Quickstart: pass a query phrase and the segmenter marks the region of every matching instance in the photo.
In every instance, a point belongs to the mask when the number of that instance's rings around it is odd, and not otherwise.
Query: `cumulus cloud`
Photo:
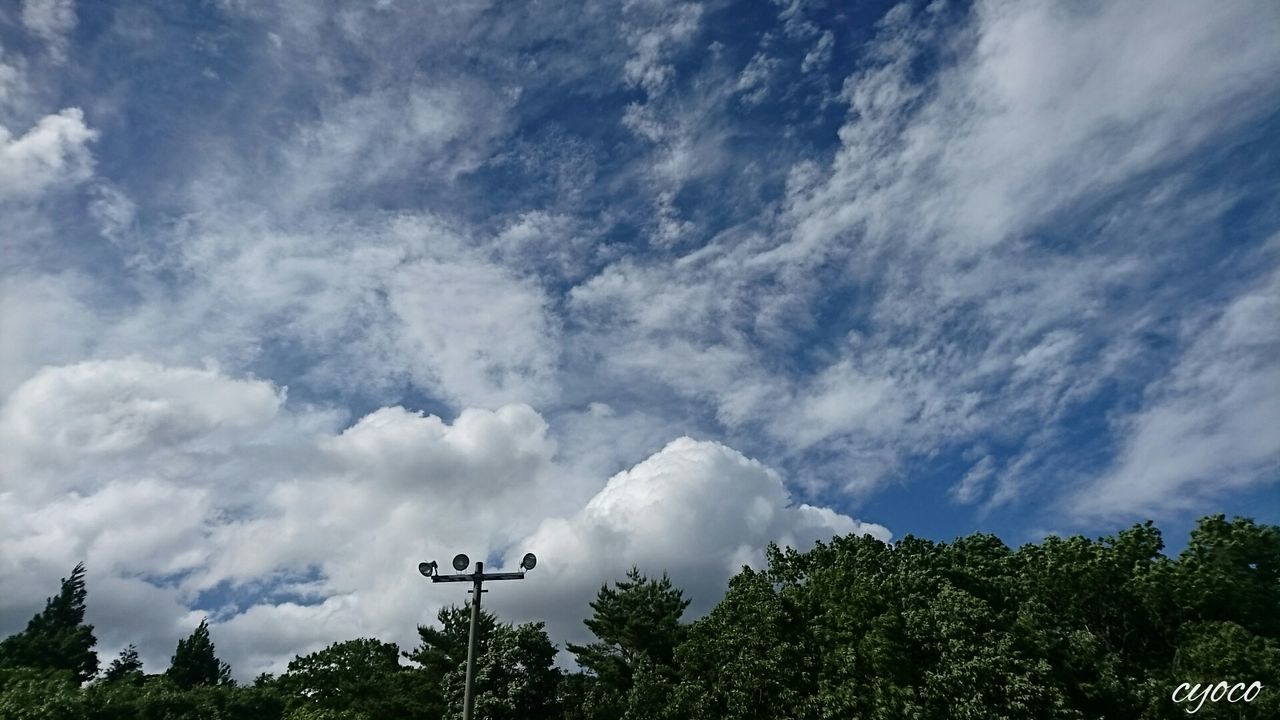
[[[633,565],[652,575],[667,572],[693,602],[690,611],[697,616],[716,602],[729,577],[745,565],[762,567],[764,547],[771,542],[803,549],[834,535],[869,534],[887,541],[891,533],[881,525],[860,522],[830,509],[793,502],[778,473],[723,444],[680,437],[635,466],[616,475],[575,514],[545,519],[533,534],[512,546],[511,564],[528,548],[540,557],[537,574],[495,600],[504,611],[530,617],[547,618],[558,636],[580,641],[585,637],[580,622],[591,613],[587,603],[605,579],[617,579]]]
[[[92,176],[93,163],[88,144],[98,137],[98,133],[85,124],[83,111],[78,108],[67,108],[58,113],[45,116],[25,133],[17,137],[7,128],[0,126],[0,200],[29,199],[37,197],[52,187],[82,182]]]
[[[412,644],[415,624],[429,620],[437,607],[462,600],[416,575],[416,562],[464,551],[499,566],[531,549],[544,555],[537,573],[495,605],[517,618],[539,611],[559,640],[577,632],[581,600],[634,564],[672,571],[705,608],[740,564],[758,564],[768,542],[803,546],[841,532],[888,532],[825,508],[792,503],[777,473],[718,443],[681,439],[587,493],[567,479],[547,422],[527,404],[465,410],[451,422],[398,407],[381,407],[343,430],[332,412],[286,404],[283,390],[263,380],[233,378],[213,369],[164,366],[136,359],[46,367],[14,391],[0,409],[0,443],[4,448],[0,548],[8,592],[0,615],[7,629],[19,622],[53,576],[83,558],[90,567],[90,620],[102,624],[104,649],[138,642],[146,658],[161,662],[172,643],[204,614],[212,615],[219,648],[243,677],[281,668],[293,654],[364,634]],[[138,615],[160,618],[155,628],[118,620],[128,606]],[[247,591],[252,601],[229,600]]]
[[[174,450],[185,449],[219,434],[244,432],[271,420],[284,399],[269,383],[229,381],[213,370],[169,369],[138,360],[118,361],[94,361],[40,371],[11,394],[0,409],[0,437],[8,449],[0,463],[6,492],[47,497],[67,492],[92,490],[102,471],[117,459],[142,455],[152,462]]]
[[[95,590],[99,581],[127,592],[156,599],[166,615],[186,597],[164,587],[141,588],[131,578],[168,576],[202,566],[212,549],[206,544],[210,523],[229,508],[252,499],[244,479],[233,472],[230,449],[269,436],[284,397],[269,382],[229,379],[212,370],[165,367],[139,360],[85,362],[44,369],[18,387],[0,407],[0,512],[5,516],[0,541],[7,592],[1,614],[6,632],[15,629],[33,600],[48,594],[47,585],[79,560],[88,561]],[[124,600],[108,591],[92,612],[121,606]],[[134,642],[114,634],[136,624],[106,630],[105,644]]]

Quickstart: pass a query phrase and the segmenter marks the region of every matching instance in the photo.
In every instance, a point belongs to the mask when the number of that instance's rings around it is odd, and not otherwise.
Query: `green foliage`
[[[418,689],[424,685],[424,674],[400,664],[400,651],[396,645],[372,639],[363,638],[333,644],[318,652],[296,658],[289,663],[287,672],[268,684],[289,699],[291,714],[300,717],[389,717],[406,718],[429,717],[430,704]]]
[[[1280,526],[1258,526],[1251,520],[1240,518],[1228,522],[1222,514],[1201,519],[1191,534],[1188,546],[1179,558],[1177,582],[1175,588],[1178,604],[1190,619],[1229,621],[1235,622],[1251,633],[1272,638],[1280,637],[1280,608],[1275,599],[1280,584]]]
[[[108,683],[117,682],[131,682],[136,683],[141,682],[144,677],[142,670],[142,663],[134,645],[128,645],[103,673],[103,681]]]
[[[594,615],[584,622],[598,640],[588,645],[567,645],[581,667],[593,674],[608,691],[625,692],[630,688],[634,674],[641,662],[647,662],[657,671],[672,666],[676,649],[682,640],[685,629],[679,621],[689,603],[682,591],[674,587],[666,574],[656,580],[647,578],[634,566],[623,580],[615,582],[614,587],[602,586],[595,600],[590,603]]]
[[[497,622],[493,615],[482,609],[478,623],[477,652],[474,685],[476,717],[490,720],[560,718],[559,683],[561,674],[554,666],[556,648],[547,636],[542,623],[529,623],[516,626]],[[443,704],[440,709],[442,717],[461,717],[464,695],[466,658],[471,614],[468,606],[443,608],[438,614],[440,629],[421,625],[418,632],[423,643],[407,656],[421,666],[425,686],[436,689]]]
[[[1264,687],[1252,703],[1204,702],[1194,718],[1280,718],[1280,528],[1217,515],[1201,519],[1179,557],[1166,557],[1160,532],[1149,522],[1100,539],[1051,537],[1013,550],[992,535],[976,534],[947,544],[907,536],[890,545],[869,536],[835,538],[806,552],[770,547],[765,571],[745,568],[731,580],[723,598],[706,616],[687,626],[680,621],[688,603],[666,576],[650,580],[633,568],[623,580],[600,589],[586,623],[596,642],[569,646],[584,671],[565,675],[555,667],[556,650],[541,624],[510,625],[480,613],[476,683],[476,720],[693,720],[1162,720],[1185,717],[1192,705],[1174,703],[1169,696],[1182,682],[1204,688],[1258,682]],[[215,653],[206,622],[179,644],[170,670],[162,675],[144,676],[136,650],[128,648],[105,670],[99,682],[84,683],[95,664],[92,629],[83,624],[86,597],[80,565],[24,631],[0,642],[0,720],[382,720],[453,720],[461,716],[470,608],[441,609],[436,627],[419,627],[420,643],[403,666],[397,646],[368,638],[345,641],[294,659],[279,678],[261,674],[251,687],[236,687]]]
[[[676,657],[683,678],[676,691],[676,705],[683,717],[713,717],[728,720],[781,720],[802,717],[806,698],[798,690],[806,685],[817,669],[805,647],[799,608],[777,591],[767,575],[745,568],[730,583],[724,598],[710,613],[689,628],[687,641],[679,647]]]
[[[1160,533],[1150,522],[1099,540],[1053,538],[1012,551],[991,535],[973,535],[948,545],[907,537],[889,546],[868,536],[837,538],[806,553],[772,548],[767,573],[745,570],[733,580],[722,603],[694,625],[677,655],[682,678],[675,702],[683,717],[756,718],[1172,718],[1185,716],[1186,707],[1171,702],[1170,694],[1181,683],[1260,682],[1267,688],[1279,687],[1280,529],[1216,516],[1201,520],[1186,551],[1177,560],[1163,556]],[[1251,704],[1204,704],[1202,717],[1280,717],[1280,693],[1265,691]]]
[[[230,666],[216,657],[214,645],[210,637],[207,619],[203,619],[199,625],[188,638],[179,641],[169,669],[165,674],[178,688],[188,689],[199,686],[211,686],[231,684]]]
[[[86,702],[78,687],[75,676],[69,671],[29,667],[7,667],[0,670],[0,720],[78,720],[86,715]]]
[[[86,704],[90,711],[82,717],[89,720],[280,720],[284,711],[284,703],[278,695],[262,688],[240,688],[230,684],[216,685],[198,685],[187,688],[180,687],[164,675],[147,677],[140,683],[98,683],[85,689]]]
[[[92,625],[84,624],[86,595],[84,563],[78,563],[68,578],[62,579],[59,595],[47,599],[45,609],[37,614],[29,621],[25,630],[0,642],[0,666],[33,668],[69,672],[77,682],[84,682],[95,676],[98,670],[98,658],[93,649],[96,643]]]
[[[517,625],[496,624],[487,636],[482,637],[477,653],[474,683],[476,717],[491,720],[532,720],[559,717],[555,691],[560,673],[554,666],[556,647],[547,636],[542,622]],[[462,698],[465,681],[465,664],[446,675],[445,683],[449,697]]]
[[[673,692],[675,681],[674,661],[676,650],[684,639],[686,627],[679,622],[689,602],[664,573],[660,579],[648,579],[634,566],[623,580],[614,582],[614,587],[602,586],[595,600],[590,603],[594,615],[583,622],[598,640],[587,645],[568,644],[579,665],[591,676],[582,682],[581,712],[583,717],[606,720],[653,717],[655,703],[666,703]],[[643,670],[643,683],[637,683]]]
[[[469,603],[464,607],[451,606],[441,609],[436,616],[441,628],[418,626],[421,645],[406,655],[433,676],[442,678],[465,663],[468,645],[471,611]],[[478,636],[481,641],[492,634],[497,624],[495,617],[481,608],[478,624]]]

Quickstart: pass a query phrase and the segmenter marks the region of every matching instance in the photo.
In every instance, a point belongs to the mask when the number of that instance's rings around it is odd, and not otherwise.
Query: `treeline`
[[[1150,522],[1099,540],[1051,537],[1013,551],[993,535],[977,534],[947,544],[909,537],[888,545],[868,536],[843,536],[804,552],[770,548],[766,570],[744,569],[731,580],[725,596],[707,616],[688,624],[682,620],[688,602],[667,577],[649,578],[635,570],[599,592],[586,623],[596,641],[568,647],[582,671],[567,673],[555,667],[556,648],[540,623],[512,625],[483,612],[476,680],[476,717],[492,720],[790,719],[1123,720],[1184,717],[1195,704],[1170,700],[1179,684],[1260,683],[1251,701],[1201,701],[1195,718],[1280,718],[1280,527],[1218,516],[1201,519],[1179,557],[1165,557],[1160,533]],[[240,687],[217,654],[206,623],[178,644],[167,671],[146,675],[132,647],[100,668],[92,627],[85,624],[84,568],[80,565],[23,631],[0,642],[0,719],[159,720],[198,718],[248,720],[430,720],[461,717],[469,608],[442,609],[437,625],[419,627],[419,645],[410,651],[368,637],[339,643],[289,662],[287,671]]]

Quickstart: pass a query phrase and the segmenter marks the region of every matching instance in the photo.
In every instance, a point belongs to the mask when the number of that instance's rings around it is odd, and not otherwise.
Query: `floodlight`
[[[461,572],[467,569],[470,565],[470,561],[467,555],[463,554],[458,554],[453,558],[452,563],[453,568],[458,571]]]
[[[425,577],[430,577],[436,573],[437,563],[433,561],[429,562],[423,562],[419,563],[418,568],[419,572]]]
[[[536,556],[532,553],[526,553],[522,559],[521,566],[525,571],[531,570],[536,566],[537,562]]]

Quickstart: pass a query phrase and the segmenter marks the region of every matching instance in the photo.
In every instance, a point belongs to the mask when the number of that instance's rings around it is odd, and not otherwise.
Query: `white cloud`
[[[144,456],[153,463],[169,465],[171,452],[189,452],[212,437],[250,431],[272,420],[284,399],[268,382],[228,381],[212,370],[170,369],[136,360],[83,363],[44,369],[16,389],[0,408],[0,439],[8,450],[0,462],[6,492],[46,499],[68,491],[93,491],[103,472],[119,460]],[[178,473],[184,463],[172,467]]]
[[[284,173],[273,178],[273,191],[283,196],[276,202],[304,207],[358,187],[365,187],[428,172],[437,181],[450,182],[459,174],[475,167],[483,159],[480,151],[503,127],[505,113],[515,96],[472,82],[456,81],[450,84],[425,82],[381,88],[331,102],[318,122],[304,125],[283,149],[287,166]]]
[[[547,399],[553,386],[558,349],[556,326],[547,309],[548,302],[541,289],[489,264],[424,260],[399,267],[390,286],[390,307],[403,324],[408,356],[420,358],[421,374],[437,376],[434,385],[443,396],[468,404],[491,406],[514,401],[538,401]]]
[[[1084,516],[1128,516],[1197,508],[1229,489],[1274,482],[1280,467],[1280,366],[1276,360],[1280,353],[1280,272],[1273,272],[1260,285],[1237,296],[1212,323],[1196,325],[1190,345],[1168,375],[1149,386],[1142,410],[1120,420],[1117,431],[1124,441],[1113,468],[1073,494],[1073,510]]]
[[[950,494],[958,503],[971,503],[979,496],[994,471],[994,459],[989,455],[985,455],[970,468],[960,480],[951,487]]]
[[[853,432],[881,436],[898,432],[911,415],[907,402],[891,378],[869,376],[859,372],[847,361],[842,361],[823,370],[801,394],[788,403],[786,412],[776,421],[774,432],[800,447],[811,446],[833,434]]]
[[[781,61],[776,58],[772,58],[762,52],[757,52],[748,63],[739,76],[734,89],[741,94],[741,100],[744,104],[751,105],[758,104],[763,101],[769,92],[769,85],[772,76]]]
[[[9,589],[0,613],[5,630],[18,626],[58,575],[82,558],[90,568],[90,621],[102,624],[104,650],[136,642],[149,663],[163,664],[176,641],[204,614],[212,615],[214,640],[241,678],[280,668],[294,655],[343,639],[370,634],[410,646],[417,623],[430,621],[439,606],[463,600],[450,586],[433,586],[415,573],[417,562],[465,551],[477,559],[515,557],[532,548],[544,559],[522,588],[502,588],[493,605],[514,619],[540,611],[559,640],[580,627],[579,602],[634,563],[671,571],[706,608],[741,563],[758,563],[768,541],[804,545],[839,532],[866,531],[887,538],[887,531],[822,508],[792,504],[778,474],[718,443],[677,440],[599,489],[599,479],[565,478],[588,468],[565,465],[543,417],[526,405],[464,410],[452,423],[396,407],[381,408],[341,431],[335,414],[285,404],[283,391],[264,381],[229,377],[217,371],[124,360],[45,368],[19,387],[0,408],[0,444],[5,448],[0,493],[0,573]],[[212,600],[227,591],[251,592],[255,602],[244,610]],[[118,622],[127,609],[156,623]]]
[[[74,28],[77,22],[74,0],[23,0],[21,19],[23,26],[29,31],[49,44],[51,55],[58,61],[65,59],[67,36]]]
[[[138,354],[171,364],[200,363],[210,357],[231,370],[252,367],[280,343],[307,350],[308,365],[295,369],[294,379],[312,389],[387,396],[408,384],[458,406],[494,407],[510,402],[543,402],[556,392],[560,359],[559,322],[539,281],[508,269],[495,240],[465,235],[429,214],[377,217],[283,230],[263,218],[211,212],[190,218],[168,235],[146,236],[128,226],[130,201],[109,193],[99,196],[98,216],[139,276],[135,297],[123,304],[103,304],[100,297],[109,291],[89,278],[73,274],[16,276],[3,292],[0,321],[10,336],[24,340],[0,349],[0,381],[8,390],[38,367],[92,356],[112,358]],[[154,281],[158,272],[184,278],[177,288]]]
[[[979,3],[966,26],[942,36],[938,14],[897,7],[882,20],[863,69],[844,82],[850,113],[837,155],[826,168],[807,160],[795,166],[779,216],[762,215],[760,233],[735,228],[672,262],[620,261],[572,291],[570,310],[594,322],[604,368],[668,385],[677,395],[711,404],[719,421],[736,430],[759,424],[794,453],[832,452],[867,475],[854,490],[888,478],[900,460],[990,432],[1052,444],[1062,418],[1111,379],[1128,378],[1143,356],[1139,336],[1158,312],[1142,300],[1157,278],[1185,271],[1173,248],[1218,220],[1231,204],[1228,193],[1187,188],[1168,168],[1270,110],[1280,90],[1280,49],[1256,29],[1260,18],[1276,18],[1274,4],[1174,2],[1153,10],[1142,2],[1067,9],[1053,2],[1014,3]],[[1095,203],[1152,175],[1159,179],[1149,194],[1095,226],[1077,228],[1054,214]],[[627,115],[656,142],[671,144],[671,122],[642,107]],[[938,75],[919,78],[920,52],[943,47]],[[818,37],[797,2],[783,12],[802,37]],[[799,373],[776,369],[778,353],[801,355],[810,369]],[[1067,250],[1038,240],[1044,231],[1072,233]],[[1005,502],[1019,495],[1010,475],[995,486]],[[845,343],[831,335],[857,328]]]
[[[1279,88],[1272,80],[1280,69],[1280,51],[1254,30],[1259,17],[1276,15],[1269,3],[1166,3],[1155,13],[1142,3],[1110,3],[1096,10],[1063,11],[1051,2],[1009,3],[992,1],[978,5],[971,33],[975,50],[941,72],[928,87],[910,81],[910,62],[921,45],[935,37],[927,19],[915,23],[903,5],[885,19],[878,42],[887,62],[848,79],[845,90],[855,116],[841,132],[844,147],[825,190],[810,198],[796,198],[797,232],[789,250],[808,253],[851,228],[863,224],[867,242],[877,245],[903,235],[946,252],[966,254],[1006,242],[1062,206],[1187,152],[1209,137],[1266,110]],[[1142,36],[1140,45],[1126,40]]]
[[[27,90],[24,73],[19,67],[4,61],[3,48],[0,46],[0,108],[6,109],[12,104]]]
[[[79,183],[92,176],[93,162],[88,146],[99,134],[85,125],[83,112],[78,108],[67,108],[56,114],[47,115],[39,120],[35,126],[19,137],[14,137],[10,129],[0,126],[0,200],[35,198],[54,186]]]
[[[624,78],[629,84],[640,87],[653,97],[664,92],[674,73],[670,57],[680,50],[695,34],[699,28],[703,9],[699,3],[669,3],[662,0],[641,0],[625,4],[627,20],[626,40],[633,53],[624,65]]]
[[[805,56],[802,63],[802,72],[807,73],[823,68],[830,62],[833,52],[835,37],[831,31],[824,31],[811,50]]]
[[[94,196],[88,207],[89,215],[97,222],[103,236],[120,246],[124,251],[133,254],[136,250],[129,244],[127,235],[134,221],[137,208],[136,204],[123,192],[107,183],[99,183],[93,189]]]
[[[744,565],[763,566],[763,549],[770,541],[803,549],[835,534],[868,533],[887,541],[891,534],[882,526],[857,521],[829,509],[793,503],[777,473],[720,443],[679,438],[634,467],[616,475],[581,510],[569,516],[546,519],[534,534],[512,546],[512,563],[526,549],[539,555],[539,567],[518,587],[507,589],[493,600],[505,611],[529,617],[546,618],[557,636],[582,640],[581,619],[589,615],[587,604],[604,580],[617,579],[633,565],[652,575],[667,571],[693,601],[692,613],[705,612],[719,597],[729,577]]]
[[[90,345],[89,339],[97,328],[87,287],[91,285],[85,278],[73,273],[40,276],[8,275],[0,286],[0,337],[6,338],[0,345],[0,397],[5,397],[44,364],[61,364],[83,359]]]

